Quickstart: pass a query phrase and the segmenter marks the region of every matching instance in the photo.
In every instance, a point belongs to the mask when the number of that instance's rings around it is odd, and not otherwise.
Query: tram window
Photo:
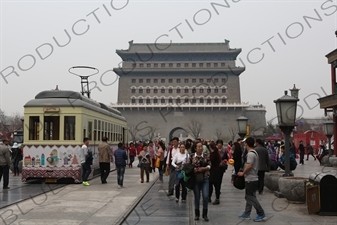
[[[44,119],[44,140],[59,140],[60,126],[60,117],[58,116],[45,116]]]
[[[92,128],[92,123],[90,120],[88,123],[88,136],[89,140],[92,140],[92,131],[93,133]]]
[[[40,121],[39,116],[30,116],[29,119],[29,140],[39,140],[40,123]]]
[[[65,116],[64,119],[64,140],[75,140],[75,116]],[[84,133],[84,138],[85,136],[85,131]]]
[[[99,119],[98,124],[98,133],[97,140],[100,141],[101,139],[101,122]]]

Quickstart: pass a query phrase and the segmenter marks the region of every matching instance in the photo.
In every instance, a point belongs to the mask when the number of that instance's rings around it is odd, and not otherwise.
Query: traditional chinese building
[[[252,105],[241,101],[240,90],[240,74],[245,71],[245,67],[237,67],[235,61],[242,49],[234,49],[229,47],[229,40],[222,43],[192,43],[138,44],[129,41],[129,49],[116,51],[123,61],[121,67],[113,69],[120,77],[119,81],[118,102],[113,107],[118,108],[127,119],[130,133],[136,140],[142,139],[169,138],[176,136],[184,137],[188,135],[194,138],[201,137],[205,139],[212,139],[221,138],[227,140],[236,139],[237,127],[236,119],[242,115],[248,118],[249,127],[248,132],[254,131],[251,135],[259,136],[263,134],[263,129],[266,125],[265,115],[266,111],[263,105]]]
[[[321,109],[324,109],[325,113],[326,116],[328,111],[333,113],[333,120],[335,124],[334,129],[333,141],[334,155],[337,155],[337,125],[336,127],[337,121],[337,85],[336,78],[337,58],[337,49],[336,49],[325,56],[327,57],[327,58],[331,68],[331,85],[332,91],[331,95],[326,96],[322,98],[318,99],[320,106]],[[335,33],[337,38],[337,30]]]

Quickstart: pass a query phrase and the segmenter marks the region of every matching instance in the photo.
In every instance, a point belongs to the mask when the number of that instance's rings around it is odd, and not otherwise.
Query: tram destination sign
[[[59,112],[60,110],[60,108],[54,107],[45,107],[44,110],[44,112]]]

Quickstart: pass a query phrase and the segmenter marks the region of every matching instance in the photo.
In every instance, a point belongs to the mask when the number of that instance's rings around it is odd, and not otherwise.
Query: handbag
[[[220,166],[222,170],[227,170],[228,168],[228,166],[227,161],[223,160],[222,160],[219,165]]]
[[[169,176],[169,170],[166,166],[165,172],[165,176]]]
[[[138,168],[142,167],[142,162],[139,162],[137,166]]]
[[[155,163],[155,168],[159,168],[160,166],[160,158],[157,157]]]
[[[244,176],[239,176],[236,174],[237,175],[232,175],[234,176],[233,183],[234,187],[240,190],[246,189],[245,188],[245,180]]]
[[[182,179],[184,177],[182,173],[182,170],[177,170],[176,173],[177,173],[177,177],[178,179]]]

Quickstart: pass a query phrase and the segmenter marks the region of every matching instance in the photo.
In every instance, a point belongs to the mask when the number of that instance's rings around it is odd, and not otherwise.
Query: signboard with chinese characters
[[[44,110],[44,112],[59,112],[60,110],[60,108],[56,107],[45,107]]]

